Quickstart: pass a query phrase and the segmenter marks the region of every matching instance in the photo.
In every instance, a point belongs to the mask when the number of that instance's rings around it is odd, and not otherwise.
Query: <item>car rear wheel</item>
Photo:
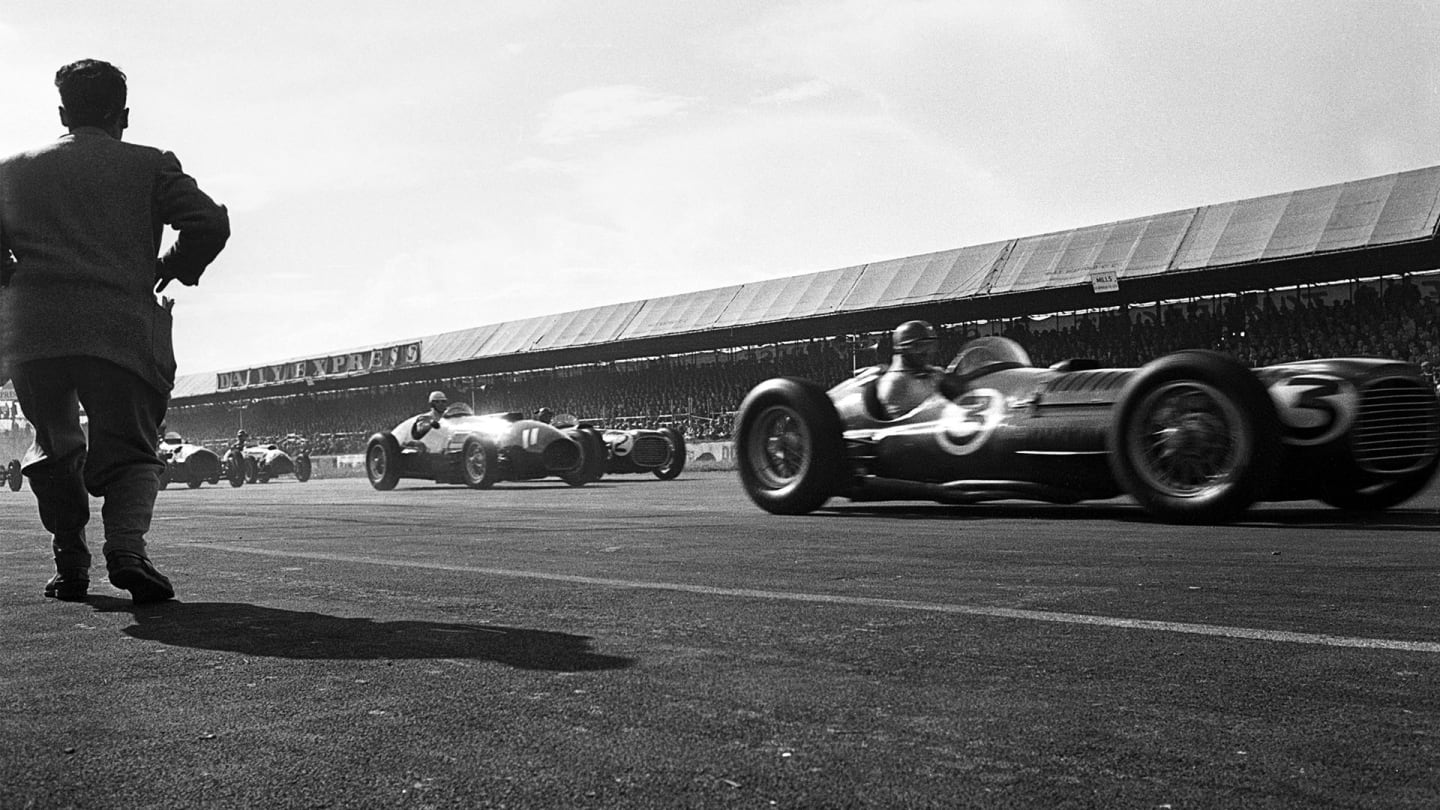
[[[22,481],[21,462],[18,460],[11,460],[7,466],[6,470],[7,482],[11,491],[19,491],[22,486]]]
[[[472,489],[484,489],[492,487],[498,476],[498,451],[494,443],[486,438],[472,435],[466,439],[462,447],[461,460],[461,476],[464,483]]]
[[[1360,487],[1333,487],[1321,494],[1320,500],[1328,505],[1344,510],[1358,512],[1378,512],[1399,505],[1425,489],[1440,467],[1440,455],[1420,470]]]
[[[677,477],[683,472],[686,461],[686,449],[684,437],[677,429],[667,427],[661,430],[670,445],[669,455],[664,464],[654,469],[653,473],[659,480],[672,480]]]
[[[1110,462],[1117,481],[1152,515],[1173,523],[1224,523],[1235,519],[1261,497],[1275,473],[1280,454],[1280,423],[1269,395],[1251,371],[1230,357],[1209,351],[1184,351],[1164,357],[1142,368],[1127,385],[1112,421]]]
[[[575,471],[561,474],[561,479],[571,486],[579,487],[602,479],[606,471],[607,461],[607,449],[603,438],[596,430],[588,428],[578,428],[564,431],[568,436],[579,444],[581,451],[581,464]]]
[[[244,463],[233,455],[226,461],[225,477],[233,488],[242,486],[245,482],[246,478],[246,472]]]
[[[308,456],[301,456],[295,460],[294,470],[294,474],[297,480],[301,482],[306,482],[311,478],[312,472],[312,462]]]
[[[189,475],[186,481],[187,487],[191,489],[198,489],[203,483],[203,479],[199,476],[193,473]]]
[[[825,390],[813,382],[796,378],[778,378],[764,382],[751,391],[742,404],[737,418],[736,449],[740,476],[747,495],[762,509],[775,514],[806,514],[820,507],[839,489],[845,467],[842,424]]]
[[[398,443],[391,434],[382,434],[374,437],[368,442],[365,463],[367,476],[373,488],[380,491],[393,490],[398,483],[400,476],[399,458],[400,454]]]

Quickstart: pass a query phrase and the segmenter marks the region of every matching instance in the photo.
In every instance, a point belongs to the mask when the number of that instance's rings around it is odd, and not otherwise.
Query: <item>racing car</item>
[[[605,444],[607,453],[606,474],[651,473],[661,480],[671,480],[679,476],[685,467],[686,451],[684,436],[674,428],[667,427],[658,430],[646,429],[604,429],[601,434]]]
[[[274,478],[284,475],[293,475],[300,482],[308,482],[312,473],[312,463],[306,448],[302,443],[293,456],[276,443],[247,446],[243,450],[245,478],[250,483],[267,483]]]
[[[1440,456],[1440,409],[1435,390],[1411,364],[1376,358],[1333,358],[1250,369],[1224,353],[1199,350],[1178,351],[1138,368],[1102,368],[1094,361],[1075,359],[1035,368],[1021,346],[1005,337],[981,337],[962,346],[934,393],[907,413],[890,419],[875,390],[885,367],[867,368],[830,389],[800,378],[772,378],[749,391],[736,416],[736,452],[743,489],[758,506],[775,514],[808,514],[836,495],[856,501],[919,499],[961,504],[1006,498],[1065,503],[1130,495],[1154,518],[1174,523],[1222,523],[1235,520],[1256,502],[1316,499],[1347,511],[1379,511],[1398,505],[1425,488],[1435,474]]]
[[[557,418],[555,425],[529,418],[518,412],[477,415],[467,403],[451,403],[438,418],[429,412],[407,419],[393,429],[374,434],[367,442],[365,460],[366,474],[375,490],[392,490],[401,478],[425,479],[439,483],[463,484],[474,489],[486,489],[501,481],[521,481],[557,476],[572,486],[582,486],[603,476],[605,457],[604,443],[597,430],[576,425],[573,417]]]
[[[0,483],[8,486],[11,491],[19,491],[22,486],[23,480],[21,468],[21,462],[17,459],[12,459],[6,466],[0,469]]]
[[[179,433],[169,430],[164,435],[157,449],[157,454],[166,466],[160,477],[159,486],[163,490],[172,482],[184,482],[190,489],[198,488],[204,483],[217,484],[222,476],[221,458],[213,451],[201,445],[187,443]],[[243,475],[227,469],[224,474],[230,484],[237,487],[244,483]]]

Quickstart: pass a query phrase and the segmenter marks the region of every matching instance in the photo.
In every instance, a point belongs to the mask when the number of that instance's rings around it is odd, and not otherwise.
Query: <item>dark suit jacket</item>
[[[13,253],[13,265],[4,269],[10,283],[0,292],[0,364],[77,355],[104,358],[136,373],[161,392],[173,388],[175,371],[170,312],[158,303],[153,291],[158,277],[168,277],[193,285],[230,236],[227,211],[199,189],[171,152],[119,141],[98,128],[80,127],[50,144],[0,161],[0,262]],[[177,230],[177,240],[163,258],[157,258],[165,224]]]

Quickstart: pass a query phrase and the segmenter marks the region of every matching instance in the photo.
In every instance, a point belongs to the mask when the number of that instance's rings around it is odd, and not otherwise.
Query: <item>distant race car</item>
[[[22,467],[20,460],[11,460],[6,466],[0,469],[0,484],[8,486],[11,491],[20,491],[23,482]]]
[[[159,486],[164,490],[171,482],[184,483],[190,488],[198,488],[204,483],[217,484],[222,478],[222,468],[220,456],[204,446],[186,443],[179,433],[172,431],[165,434],[157,449],[157,453],[166,466],[160,477]],[[226,477],[232,486],[239,486],[244,482],[243,475],[226,473]]]
[[[736,451],[743,487],[757,506],[777,514],[806,514],[836,495],[858,501],[924,499],[948,503],[1025,499],[1064,503],[1130,494],[1155,518],[1177,523],[1219,523],[1236,519],[1255,502],[1315,499],[1346,510],[1375,511],[1395,506],[1424,489],[1440,464],[1440,409],[1435,390],[1413,365],[1377,358],[1325,359],[1250,369],[1224,354],[1197,350],[1176,352],[1136,369],[1104,369],[1092,361],[1072,360],[1036,369],[1018,343],[988,336],[969,342],[952,362],[939,389],[911,412],[889,420],[875,390],[884,367],[869,368],[828,390],[799,378],[777,378],[761,383],[747,395],[737,415]]]
[[[267,483],[273,479],[285,475],[292,475],[300,482],[308,482],[312,473],[312,463],[307,450],[302,446],[293,456],[275,443],[269,443],[244,447],[243,454],[245,465],[245,479],[251,483]]]
[[[671,480],[680,475],[684,468],[686,460],[685,440],[678,430],[667,427],[659,430],[643,429],[606,429],[601,433],[607,449],[606,472],[610,474],[652,473],[661,480]]]
[[[526,418],[517,412],[477,415],[465,403],[452,403],[439,419],[425,413],[405,420],[392,430],[376,433],[368,440],[365,461],[367,476],[375,490],[392,490],[401,478],[425,479],[439,483],[463,484],[475,489],[486,489],[501,481],[533,480],[556,475],[572,486],[582,486],[603,476],[606,453],[598,431],[574,425],[573,417],[557,417],[554,424]]]

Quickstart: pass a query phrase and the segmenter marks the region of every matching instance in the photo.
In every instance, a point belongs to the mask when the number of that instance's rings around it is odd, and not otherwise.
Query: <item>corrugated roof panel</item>
[[[1337,202],[1320,240],[1315,247],[1317,251],[1345,250],[1359,248],[1368,244],[1397,180],[1395,174],[1342,184]]]
[[[174,387],[169,395],[173,398],[193,396],[200,396],[215,393],[218,389],[217,373],[207,373],[180,375],[176,378]]]
[[[1088,284],[1096,268],[1098,257],[1121,222],[1077,229],[1071,232],[1071,236],[1044,281],[1044,287],[1058,287]],[[1134,235],[1139,229],[1134,229],[1129,240],[1133,242]]]
[[[1019,239],[999,270],[989,289],[990,294],[998,294],[1043,288],[1049,275],[1055,267],[1073,235],[1073,230]]]
[[[552,327],[557,319],[557,315],[546,315],[499,324],[496,331],[480,350],[479,356],[493,356],[520,353],[532,351],[536,345]]]
[[[1120,279],[1145,277],[1166,272],[1175,260],[1181,244],[1196,218],[1197,209],[1186,209],[1147,218],[1138,241],[1119,275]]]
[[[1210,263],[1210,259],[1239,203],[1233,202],[1199,208],[1178,250],[1171,267],[1177,270],[1191,270],[1203,267]]]
[[[867,264],[846,299],[842,309],[849,311],[877,307],[953,299],[972,293],[977,289],[1006,243],[991,243]]]
[[[1295,192],[1291,194],[1259,258],[1267,260],[1312,253],[1323,239],[1326,226],[1330,222],[1343,190],[1342,186],[1337,185]]]
[[[1211,265],[1223,265],[1255,261],[1261,258],[1293,195],[1286,193],[1241,201],[1236,205],[1222,234],[1209,259]]]
[[[615,340],[633,315],[639,310],[644,302],[636,301],[558,314],[553,327],[533,346],[537,350],[565,348],[600,343]]]
[[[937,257],[937,253],[869,263],[865,266],[845,302],[846,310],[870,308],[889,302],[896,304],[910,303],[927,298],[926,292],[948,273],[948,266],[954,256]]]
[[[773,321],[782,321],[831,314],[838,310],[863,269],[859,266],[804,275],[746,283],[742,286],[714,323],[716,329]]]
[[[1131,257],[1138,246],[1150,219],[1134,219],[1116,223],[1110,228],[1092,258],[1091,271],[1109,270],[1121,274],[1128,265]]]
[[[423,363],[438,363],[462,361],[480,356],[483,347],[501,326],[500,324],[492,324],[453,332],[449,332],[427,338],[422,341],[421,356]]]
[[[623,339],[634,339],[674,333],[689,332],[711,328],[740,290],[740,285],[722,288],[647,300],[619,337]]]
[[[1437,204],[1440,200],[1440,167],[1432,167],[1399,174],[1369,242],[1371,246],[1434,237],[1437,226]]]

